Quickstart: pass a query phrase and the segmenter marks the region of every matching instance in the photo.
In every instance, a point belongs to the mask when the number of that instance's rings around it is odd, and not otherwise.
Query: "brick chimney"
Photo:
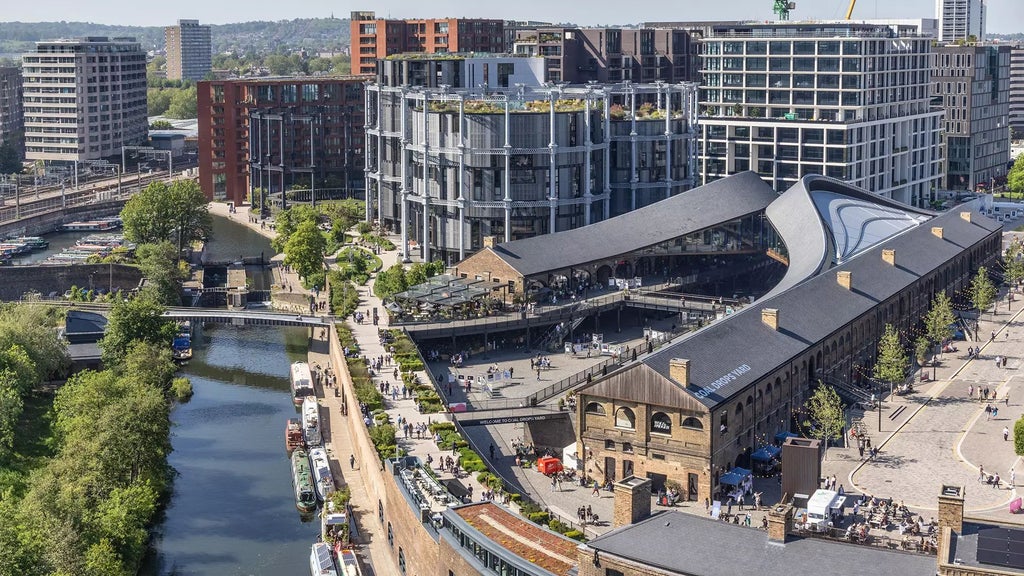
[[[843,270],[837,272],[837,283],[845,289],[850,290],[852,285],[852,272]]]
[[[882,253],[882,257],[883,261],[890,265],[894,266],[896,265],[895,256],[895,249],[883,249]]]
[[[933,227],[932,226],[931,231],[933,235],[940,239],[943,239],[943,228],[941,227]]]
[[[777,331],[779,328],[779,316],[778,309],[774,308],[763,308],[761,314],[762,322],[770,328]]]
[[[967,222],[971,222],[972,220],[971,216],[971,212],[967,211],[962,211],[964,212],[960,212],[960,217]]]
[[[948,527],[958,534],[962,533],[963,527],[964,506],[965,486],[943,485],[938,500],[938,522],[939,528]]]
[[[794,510],[792,504],[778,504],[770,509],[768,515],[768,535],[769,541],[780,544],[785,543],[787,535],[793,528],[793,520]]]
[[[669,378],[678,382],[684,386],[688,386],[690,383],[689,377],[690,361],[686,359],[672,358],[669,362]]]
[[[482,237],[482,243],[484,248],[493,248],[496,243],[496,237],[492,235]]]
[[[652,492],[650,479],[630,476],[614,484],[613,489],[614,498],[613,509],[613,527],[617,527],[635,523],[650,516]]]

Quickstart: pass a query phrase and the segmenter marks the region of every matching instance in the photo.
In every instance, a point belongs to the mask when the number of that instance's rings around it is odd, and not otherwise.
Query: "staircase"
[[[871,398],[871,394],[849,383],[843,381],[823,379],[823,383],[833,387],[841,398],[851,405],[862,403],[866,404],[870,402]]]

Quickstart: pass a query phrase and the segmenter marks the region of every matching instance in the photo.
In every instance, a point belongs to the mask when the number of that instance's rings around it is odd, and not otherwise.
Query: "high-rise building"
[[[207,25],[200,25],[199,20],[189,19],[180,19],[176,26],[165,27],[166,61],[167,78],[171,80],[190,80],[197,81],[203,79],[211,71],[212,59],[211,27]]]
[[[378,19],[372,11],[355,11],[351,13],[350,36],[352,71],[358,74],[375,74],[377,60],[391,55],[405,53],[448,53],[469,52],[500,53],[508,51],[504,33],[504,21],[495,19],[442,18],[438,19]]]
[[[781,192],[806,174],[824,174],[905,203],[926,204],[943,179],[940,151],[941,109],[930,107],[931,39],[891,25],[838,22],[787,22],[711,25],[701,43],[701,172],[707,181],[744,170],[754,170]]]
[[[686,30],[666,28],[569,28],[548,25],[530,28],[522,27],[516,29],[513,50],[518,55],[545,57],[546,80],[552,82],[584,83],[589,81],[608,82],[630,81],[644,83],[660,81],[671,82],[688,81],[694,77],[691,63],[697,51]]]
[[[421,55],[395,56],[382,63],[378,82],[367,86],[367,215],[402,234],[401,254],[453,264],[492,240],[507,241],[576,228],[654,203],[695,186],[696,84],[595,83],[583,85],[541,85],[544,63],[539,57],[449,55],[434,59]]]
[[[300,201],[330,197],[362,197],[364,178],[364,83],[373,78],[364,76],[342,77],[290,77],[202,81],[198,83],[199,155],[200,184],[207,198],[242,203],[256,187],[279,199],[283,190],[307,189]]]
[[[986,9],[985,0],[936,0],[936,17],[939,21],[938,30],[938,38],[939,42],[972,41],[985,41],[985,27]]]
[[[978,186],[985,187],[1006,175],[1009,158],[1010,45],[959,45],[951,44],[933,47],[932,96],[940,98],[944,112],[945,179],[941,187],[953,190],[975,190]]]
[[[1010,57],[1010,87],[1009,122],[1012,129],[1018,133],[1016,137],[1024,137],[1024,45],[1018,45],[1011,48]]]
[[[87,37],[83,38],[37,42],[35,51],[23,55],[23,100],[26,158],[32,160],[84,161],[120,155],[122,145],[142,144],[147,138],[147,106],[146,55],[134,38]]]
[[[11,144],[18,152],[20,158],[24,152],[23,139],[22,78],[20,67],[0,67],[0,145]]]

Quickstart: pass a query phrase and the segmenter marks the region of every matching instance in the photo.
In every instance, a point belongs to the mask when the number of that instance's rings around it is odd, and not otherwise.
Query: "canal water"
[[[77,240],[97,232],[55,232],[41,236],[49,241],[49,247],[45,250],[31,252],[11,259],[12,264],[17,265],[25,265],[38,263],[50,256],[61,252],[66,248],[75,247]]]
[[[212,240],[206,247],[206,262],[218,262],[231,261],[247,257],[251,258],[261,256],[267,261],[275,254],[271,246],[270,240],[239,222],[220,216],[212,216]],[[257,290],[269,290],[273,281],[269,270],[261,266],[246,266],[246,272],[250,282],[250,288]],[[235,219],[245,218],[240,214],[236,214]],[[216,270],[208,269],[208,273],[216,273]]]
[[[172,413],[172,453],[168,460],[176,472],[170,503],[157,527],[141,576],[276,576],[308,573],[309,550],[318,533],[318,523],[301,518],[294,504],[289,462],[284,443],[285,420],[298,415],[291,398],[288,377],[290,362],[305,360],[307,352],[307,330],[299,328],[249,327],[206,327],[194,348],[194,357],[180,374],[191,379],[195,394],[189,402],[176,407]]]

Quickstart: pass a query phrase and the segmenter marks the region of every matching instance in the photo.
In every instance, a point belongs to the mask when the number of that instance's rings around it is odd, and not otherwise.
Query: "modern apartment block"
[[[546,80],[550,82],[586,83],[591,81],[604,82],[632,81],[641,83],[690,81],[695,76],[692,64],[695,60],[696,48],[686,30],[667,28],[569,28],[553,26],[516,29],[513,50],[516,55],[539,56],[545,58]]]
[[[20,156],[24,153],[23,141],[22,76],[20,67],[10,66],[12,67],[0,67],[0,144],[13,144]]]
[[[1009,158],[1010,68],[1010,45],[957,45],[951,44],[933,47],[933,96],[940,98],[945,114],[944,124],[945,144],[945,179],[942,188],[954,190],[974,190],[979,187],[988,187],[995,180],[1006,176]]]
[[[361,197],[364,180],[364,106],[363,84],[373,78],[364,76],[341,77],[290,77],[202,81],[198,83],[199,165],[201,186],[207,198],[242,203],[256,187],[273,196],[296,187],[314,191],[316,197]]]
[[[421,74],[447,79],[462,78],[462,83],[408,86],[410,68],[418,70],[424,58],[411,58],[414,68],[398,56],[383,63],[378,83],[367,86],[367,146],[366,163],[367,216],[402,234],[402,255],[408,259],[413,251],[424,260],[440,259],[450,264],[485,246],[488,238],[507,241],[585,226],[683,192],[695,185],[696,84],[639,84],[539,85],[543,60],[529,57],[448,57],[436,59]]]
[[[1024,138],[1024,45],[1018,45],[1011,48],[1010,57],[1010,87],[1009,122],[1012,129],[1017,133],[1016,138]]]
[[[939,21],[938,38],[939,42],[972,41],[985,41],[985,28],[986,9],[985,0],[936,0],[936,17]]]
[[[508,51],[504,35],[504,21],[495,19],[442,18],[438,19],[378,19],[373,11],[353,11],[350,17],[350,39],[353,74],[374,74],[376,70],[376,61],[390,55],[405,53],[450,53],[467,52],[500,53]]]
[[[78,161],[95,160],[120,155],[122,145],[142,144],[147,138],[147,108],[146,55],[134,38],[88,37],[84,38],[37,42],[35,51],[23,55],[23,100],[26,158],[30,160]]]
[[[212,52],[211,29],[209,25],[200,25],[199,20],[181,19],[176,26],[165,27],[166,59],[167,78],[171,80],[188,80],[197,81],[204,78],[210,73],[212,66]]]
[[[785,22],[712,25],[701,43],[701,171],[706,181],[747,170],[756,171],[777,190],[784,190],[807,174],[819,174],[834,177],[902,202],[924,205],[943,180],[940,141],[942,110],[930,107],[931,40],[887,25],[838,22]]]

